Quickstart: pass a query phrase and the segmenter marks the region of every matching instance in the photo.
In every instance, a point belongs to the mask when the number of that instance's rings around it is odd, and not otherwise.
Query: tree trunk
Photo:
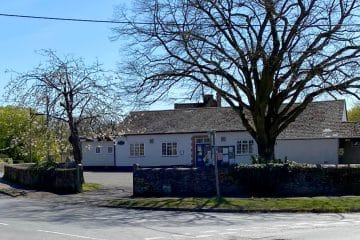
[[[276,139],[274,138],[263,136],[259,136],[256,140],[258,147],[258,153],[260,162],[263,163],[267,164],[271,162],[271,161],[275,159],[275,145]]]
[[[75,128],[76,129],[72,129],[71,134],[69,138],[69,140],[72,146],[74,160],[77,165],[82,163],[82,152],[80,139],[77,129]],[[83,174],[83,173],[82,169],[79,174],[80,174],[79,179],[80,177],[80,183],[82,184],[85,182]]]
[[[77,165],[82,163],[82,157],[81,144],[80,139],[77,133],[76,132],[72,132],[69,139],[72,146],[72,150],[74,159]]]

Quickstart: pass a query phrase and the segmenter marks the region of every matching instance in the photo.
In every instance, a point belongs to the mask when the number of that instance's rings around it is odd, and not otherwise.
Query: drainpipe
[[[113,158],[114,166],[116,169],[116,163],[117,165],[116,160],[116,141],[114,141],[113,150]]]

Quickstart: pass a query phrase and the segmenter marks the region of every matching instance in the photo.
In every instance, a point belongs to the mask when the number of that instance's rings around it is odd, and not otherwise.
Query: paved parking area
[[[102,185],[107,188],[109,188],[116,187],[116,188],[120,187],[128,189],[133,187],[133,179],[132,172],[101,172],[85,171],[84,174],[85,182],[94,183],[98,183]]]
[[[77,194],[71,194],[61,195],[49,192],[23,188],[18,186],[9,185],[5,182],[0,182],[0,187],[3,193],[11,193],[11,195],[15,197],[22,196],[31,199],[42,200],[60,204],[77,204],[94,205],[96,206],[101,205],[108,201],[125,197],[131,197],[133,192],[132,179],[132,173],[124,172],[93,172],[87,171],[84,172],[85,182],[92,183],[98,183],[103,186],[99,189],[94,191]]]

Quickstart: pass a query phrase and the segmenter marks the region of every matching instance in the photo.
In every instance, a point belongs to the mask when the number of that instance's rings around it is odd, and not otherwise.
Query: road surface
[[[24,198],[10,198],[0,194],[0,240],[8,240],[55,240],[59,239],[66,240],[79,240],[83,239],[94,240],[136,240],[197,239],[294,239],[360,239],[360,214],[288,214],[284,213],[274,214],[235,214],[213,213],[170,212],[156,211],[142,211],[110,208],[90,207],[84,204],[73,204],[52,203],[47,201],[31,200]]]

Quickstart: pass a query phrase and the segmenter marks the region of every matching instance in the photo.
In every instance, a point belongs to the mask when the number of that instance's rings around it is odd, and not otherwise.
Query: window
[[[130,144],[130,156],[135,157],[144,156],[144,143],[139,143],[141,144],[135,143],[137,144]]]
[[[112,153],[113,151],[113,147],[108,147],[108,153]]]
[[[236,150],[236,154],[241,154],[241,145],[242,147],[241,141],[237,141]]]
[[[196,144],[209,144],[210,142],[209,138],[207,137],[196,137],[195,140]]]
[[[177,154],[177,143],[162,143],[162,156],[176,156]]]
[[[254,153],[254,141],[253,140],[249,140],[249,149],[248,147],[249,153]]]
[[[252,140],[245,140],[241,141],[237,141],[236,148],[236,154],[240,155],[241,154],[250,154],[254,152],[254,141]]]
[[[224,136],[222,137],[221,138],[221,142],[226,142],[226,137]]]
[[[243,154],[248,153],[248,141],[242,141],[242,147],[241,151]]]
[[[95,151],[97,152],[95,153],[100,153],[101,151],[101,149],[98,145],[98,147],[96,147]]]

